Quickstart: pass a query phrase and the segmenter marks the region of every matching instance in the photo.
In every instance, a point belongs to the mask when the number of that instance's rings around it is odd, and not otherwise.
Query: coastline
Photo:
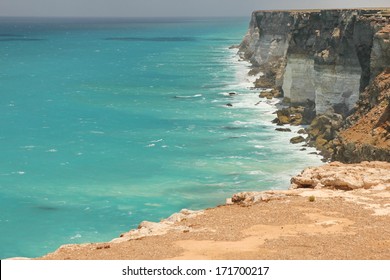
[[[18,211],[3,211],[4,216],[10,216],[2,248],[4,258],[16,256],[36,257],[56,249],[63,244],[107,241],[136,226],[144,219],[158,221],[183,208],[202,209],[220,204],[235,192],[264,189],[269,186],[280,189],[285,189],[292,175],[301,170],[307,163],[297,146],[288,145],[289,137],[274,132],[274,125],[268,121],[273,118],[274,107],[264,103],[254,106],[259,100],[257,91],[251,91],[235,75],[239,63],[237,56],[228,58],[229,54],[236,54],[235,50],[228,52],[227,47],[234,43],[240,42],[249,22],[238,20],[232,29],[231,22],[221,30],[234,40],[209,42],[209,36],[200,42],[206,46],[215,45],[219,47],[210,53],[209,47],[198,49],[198,44],[188,50],[188,54],[200,54],[208,61],[198,60],[196,69],[208,69],[207,76],[201,75],[202,83],[194,86],[187,86],[175,93],[162,91],[161,100],[153,96],[150,100],[162,120],[170,119],[160,126],[152,122],[154,129],[142,134],[147,137],[133,137],[132,125],[141,126],[130,121],[132,114],[123,114],[121,107],[109,107],[92,104],[85,104],[88,110],[93,107],[97,123],[81,119],[76,122],[77,130],[62,131],[66,136],[65,141],[78,135],[89,139],[91,146],[84,147],[77,142],[69,146],[60,139],[52,139],[42,142],[23,139],[12,144],[22,156],[29,156],[29,161],[38,161],[27,170],[27,166],[16,166],[10,170],[9,182],[22,187],[2,205],[4,209],[14,209]],[[145,159],[155,165],[151,172],[141,172],[138,164],[132,167],[133,156],[139,153],[132,152],[133,147],[146,152]],[[75,106],[72,97],[68,102],[55,104],[63,108],[77,108],[75,114],[83,115],[84,106]],[[32,229],[27,240],[18,229],[18,218],[24,219],[27,227]],[[125,137],[119,139],[118,146],[111,148],[111,135],[121,131]],[[207,34],[214,34],[217,39],[221,31],[213,29],[214,23],[210,23],[211,29],[203,30]],[[125,106],[128,112],[139,111],[131,99]],[[177,172],[179,180],[172,176],[170,162],[184,172]],[[46,176],[44,181],[32,181],[30,176],[41,173]],[[187,147],[196,147],[195,157],[187,158]],[[167,56],[161,57],[167,66],[178,64]],[[200,93],[203,97],[174,99],[176,95],[193,96]],[[233,97],[219,94],[232,91],[239,93]],[[59,166],[50,164],[46,157],[58,161]],[[114,95],[118,88],[107,87],[108,92]],[[56,178],[51,179],[50,174],[64,177],[59,183]],[[173,117],[166,113],[175,111],[176,104],[179,111]],[[159,158],[162,153],[167,164],[161,165]],[[79,94],[93,98],[92,91]],[[53,102],[47,102],[49,108],[57,108]],[[179,130],[179,134],[169,132],[172,127]],[[116,67],[121,72],[128,72],[128,68]],[[53,125],[51,129],[55,132],[62,126]],[[110,121],[101,122],[101,113]],[[232,102],[235,107],[225,107],[226,102]],[[106,103],[114,102],[108,93]],[[79,42],[88,43],[91,38],[87,37]],[[106,38],[98,33],[90,37]],[[159,67],[161,74],[167,73],[166,69]],[[15,108],[11,104],[7,109],[12,112]],[[115,97],[115,105],[123,99]],[[184,108],[200,108],[193,112]],[[162,107],[166,105],[168,110],[157,110]],[[245,76],[249,68],[239,74]],[[104,154],[90,152],[104,150]],[[103,42],[107,43],[123,44],[123,42]],[[197,80],[197,76],[191,79],[193,84]],[[70,91],[79,89],[71,85]],[[12,193],[12,189],[7,187],[6,192]],[[67,159],[67,149],[72,150]],[[316,163],[321,161],[312,155]],[[25,109],[19,108],[21,112],[29,112]],[[42,157],[33,156],[41,152]],[[18,201],[24,202],[20,208]],[[40,109],[41,104],[33,105]],[[57,188],[65,189],[58,193]],[[38,189],[30,188],[34,184]],[[57,93],[62,97],[62,90]],[[269,152],[275,157],[268,157]],[[155,193],[154,187],[159,187]]]
[[[190,228],[186,226],[175,226],[174,223],[190,218],[194,218],[212,209],[219,209],[222,205],[215,205],[213,207],[201,210],[195,210],[195,211],[184,209],[178,213],[174,213],[169,217],[157,223],[154,222],[144,221],[139,224],[138,229],[131,229],[127,232],[123,233],[119,237],[107,242],[97,243],[69,244],[65,244],[59,247],[55,252],[64,250],[62,248],[71,248],[78,247],[83,248],[91,244],[96,244],[97,250],[106,249],[112,246],[106,244],[117,244],[121,243],[128,238],[132,240],[137,240],[146,237],[165,235],[173,231],[180,232],[189,232]],[[254,83],[258,77],[257,75],[250,76],[244,69],[250,70],[250,64],[246,61],[240,59],[237,49],[234,49],[230,54],[237,65],[240,70],[236,74],[240,76],[238,80],[247,81],[236,86],[239,92],[239,88],[250,88],[254,91],[259,92],[269,91],[271,89],[264,89],[262,90],[253,88]],[[270,106],[269,114],[274,116],[274,112],[278,109],[282,100],[280,99],[269,100],[260,98],[257,93],[253,92],[253,94],[248,94],[248,100],[237,100],[238,103],[233,105],[237,108],[248,108],[256,106],[257,103],[263,102],[269,106]],[[298,135],[298,130],[303,128],[303,126],[291,126],[292,131],[280,135],[289,139],[293,135]],[[299,151],[307,154],[305,156],[314,157],[322,157],[316,153],[316,149],[312,147],[306,147],[304,151]],[[52,252],[46,255],[32,259],[44,259],[48,256],[53,257]],[[16,256],[8,259],[29,259],[31,258],[17,257]],[[269,189],[265,192],[274,192],[273,186],[269,186]],[[270,122],[269,125],[276,129],[278,127]],[[289,186],[286,186],[281,192],[287,191],[288,187]],[[298,147],[290,146],[295,149]],[[230,198],[226,198],[227,202]]]
[[[142,222],[138,229],[125,233],[121,237],[105,243],[74,245],[65,245],[56,251],[38,259],[211,259],[389,259],[389,229],[388,228],[390,211],[389,191],[390,186],[387,176],[379,176],[380,181],[373,179],[368,180],[364,175],[368,163],[358,165],[361,178],[354,181],[344,181],[350,171],[345,170],[323,189],[318,185],[310,186],[314,173],[302,180],[299,188],[288,190],[241,193],[235,195],[224,205],[196,212],[185,210],[175,214],[159,223]],[[331,175],[337,174],[338,163],[330,163]],[[295,185],[299,180],[294,177],[292,181]],[[328,244],[332,244],[332,248],[328,248]],[[370,225],[368,230],[364,227]]]
[[[110,242],[78,245],[64,245],[56,251],[37,259],[44,260],[88,259],[95,260],[99,259],[110,260],[120,259],[147,260],[201,260],[244,259],[325,260],[329,259],[340,260],[372,259],[383,260],[390,258],[390,231],[388,226],[390,219],[390,163],[376,162],[366,162],[360,164],[350,165],[338,163],[332,163],[322,167],[306,169],[303,173],[293,178],[293,188],[288,190],[253,192],[236,194],[224,205],[195,212],[187,210],[175,214],[159,223],[142,222],[137,230],[133,230]],[[351,190],[342,190],[340,181],[350,185]],[[307,185],[311,178],[313,185]],[[362,175],[362,170],[367,171],[366,175]],[[378,174],[386,175],[378,179]],[[350,175],[345,178],[346,171]]]

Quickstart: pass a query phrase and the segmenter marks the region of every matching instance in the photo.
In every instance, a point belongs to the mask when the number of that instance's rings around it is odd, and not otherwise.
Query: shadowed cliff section
[[[274,121],[280,125],[291,122],[283,120],[294,119],[297,109],[303,106],[307,112],[302,115],[302,124],[312,124],[308,131],[309,135],[307,140],[320,149],[325,157],[350,162],[356,162],[364,160],[383,160],[390,161],[390,145],[388,137],[386,110],[370,114],[372,121],[366,120],[366,124],[382,119],[380,127],[383,127],[381,139],[374,135],[369,143],[355,142],[339,133],[340,129],[354,131],[357,118],[367,118],[367,115],[362,113],[361,107],[365,106],[367,114],[374,107],[387,108],[388,98],[374,99],[372,91],[378,90],[376,77],[380,74],[383,80],[390,67],[390,42],[389,38],[390,22],[390,8],[379,9],[318,10],[306,11],[257,11],[253,12],[248,32],[241,43],[239,51],[240,56],[253,64],[252,74],[260,74],[254,86],[260,88],[274,88],[274,92],[283,94],[285,103],[294,108],[278,112],[278,118]],[[372,135],[367,125],[365,133]],[[369,109],[366,102],[367,98],[371,100]],[[313,101],[316,106],[307,107]],[[346,121],[345,117],[355,115]],[[371,130],[380,131],[373,126]]]

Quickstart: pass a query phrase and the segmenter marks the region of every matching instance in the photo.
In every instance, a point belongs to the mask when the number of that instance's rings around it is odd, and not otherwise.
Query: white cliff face
[[[250,61],[264,73],[268,74],[267,79],[271,81],[277,89],[283,88],[284,96],[289,98],[294,103],[303,103],[309,100],[316,102],[316,113],[321,114],[336,107],[351,110],[355,105],[361,92],[375,73],[381,71],[390,65],[390,55],[388,46],[390,42],[388,29],[376,33],[380,28],[390,23],[390,18],[386,9],[377,9],[375,10],[325,10],[309,12],[291,11],[277,11],[273,12],[259,11],[253,13],[249,30],[240,48],[241,55]]]
[[[308,99],[314,101],[316,97],[315,95],[314,74],[314,60],[303,56],[289,56],[287,60],[287,64],[285,70],[283,78],[283,87],[284,96],[290,99],[294,103],[305,103]]]
[[[283,79],[283,86],[284,96],[289,98],[292,103],[304,103],[308,100],[315,101],[317,114],[323,114],[336,105],[343,104],[350,110],[354,107],[359,97],[359,93],[361,70],[359,67],[352,68],[339,66],[315,66],[314,60],[307,57],[297,57],[291,56],[288,57]]]
[[[370,63],[371,73],[375,75],[376,74],[390,67],[390,24],[377,32],[374,37]]]
[[[267,32],[267,30],[262,28],[258,24],[256,16],[256,12],[253,12],[248,32],[245,36],[241,45],[241,49],[245,49],[245,54],[246,58],[250,60],[254,65],[263,65],[268,63],[272,63],[280,59],[284,59],[287,53],[288,45],[288,36],[287,32]],[[284,23],[285,27],[290,25]]]
[[[314,71],[315,100],[316,106],[316,114],[322,114],[335,106],[333,105],[343,104],[350,110],[354,107],[359,97],[359,92],[361,72],[361,68],[348,68],[340,66],[339,67],[329,66],[321,66]]]

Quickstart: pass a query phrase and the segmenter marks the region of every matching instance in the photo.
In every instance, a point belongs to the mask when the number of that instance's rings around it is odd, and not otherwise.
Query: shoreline
[[[178,213],[174,213],[163,221],[162,225],[156,226],[158,223],[146,221],[141,222],[138,227],[144,228],[139,233],[134,229],[129,229],[129,232],[125,232],[120,236],[110,241],[106,242],[97,243],[95,244],[120,243],[123,234],[124,238],[128,237],[130,232],[131,239],[135,239],[142,238],[146,236],[151,236],[160,235],[165,232],[171,230],[172,222],[176,222],[191,217],[204,213],[208,209],[212,209],[221,207],[221,205],[215,205],[210,208],[195,211],[184,209]],[[242,73],[240,71],[239,75],[245,76],[245,80],[247,80],[246,88],[251,90],[252,93],[256,95],[259,102],[263,102],[270,106],[276,111],[280,105],[282,101],[281,99],[275,99],[271,101],[258,97],[258,92],[263,91],[260,89],[251,88],[258,77],[255,75],[251,76],[246,72]],[[240,59],[239,54],[234,50],[234,56],[232,63],[238,63],[240,64],[239,68],[247,68],[250,70],[249,62]],[[82,247],[91,243],[72,244],[70,243],[61,245],[56,251],[64,248],[76,246],[80,246]],[[297,131],[304,126],[293,126],[292,129],[291,134],[298,135]],[[12,257],[6,259],[38,259],[44,256],[30,258],[26,258],[19,256],[21,257]],[[306,157],[311,155],[306,151],[299,151],[299,153],[304,152]],[[270,126],[276,129],[278,126],[270,122]],[[313,150],[313,153],[318,150],[312,147],[306,147]],[[274,192],[271,185],[267,191]],[[189,230],[186,228],[179,227],[179,230]],[[282,192],[287,190],[289,186],[287,186],[282,190]],[[233,53],[231,50],[228,54],[232,57]],[[316,157],[322,157],[317,152]],[[280,132],[275,131],[276,134],[280,134]],[[257,93],[253,93],[255,89]],[[264,89],[266,92],[268,89]],[[256,104],[252,105],[256,107]],[[228,201],[230,198],[226,198]]]
[[[112,260],[126,259],[159,260],[193,260],[240,259],[309,259],[313,260],[320,259],[390,259],[390,228],[385,226],[390,222],[390,170],[390,163],[376,162],[365,162],[360,164],[350,165],[335,162],[316,168],[309,168],[297,176],[293,177],[293,188],[285,190],[240,193],[233,196],[226,204],[200,211],[183,210],[158,223],[144,222],[136,229],[124,234],[120,237],[109,242],[61,246],[57,251],[36,259],[45,260],[88,259],[95,260],[99,259]],[[342,190],[340,182],[347,184],[352,189]],[[378,174],[388,174],[378,179]],[[367,171],[365,175],[360,174],[362,170]],[[345,171],[350,175],[345,179]],[[307,185],[310,180],[312,185]]]
[[[136,230],[132,230],[109,242],[77,245],[63,245],[56,251],[37,259],[208,259],[390,259],[390,231],[388,227],[390,212],[390,165],[382,162],[365,162],[355,165],[345,165],[335,162],[320,167],[308,168],[299,175],[292,178],[292,189],[272,191],[237,193],[226,204],[199,211],[183,210],[158,223],[142,222]]]

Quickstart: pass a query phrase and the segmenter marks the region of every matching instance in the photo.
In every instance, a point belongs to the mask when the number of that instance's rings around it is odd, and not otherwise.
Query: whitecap
[[[265,147],[266,146],[260,145],[255,145],[254,147],[258,149],[261,149]]]
[[[32,145],[25,145],[27,146],[22,146],[19,148],[30,150],[36,148],[36,146]]]
[[[160,207],[163,205],[156,203],[146,203],[143,205],[147,206],[154,207]]]
[[[92,133],[90,134],[105,134],[105,132],[101,131],[92,130],[88,132]]]
[[[251,175],[261,175],[265,173],[260,170],[254,170],[252,171],[247,171],[246,174]]]
[[[77,239],[82,237],[82,235],[81,234],[77,234],[69,238],[72,240]]]
[[[47,152],[54,153],[58,151],[59,150],[52,148],[54,149],[50,149],[45,152]]]
[[[193,95],[187,95],[189,96],[185,95],[184,96],[178,95],[176,95],[175,98],[180,98],[178,99],[183,98],[191,98],[202,97],[202,94],[197,94]]]

